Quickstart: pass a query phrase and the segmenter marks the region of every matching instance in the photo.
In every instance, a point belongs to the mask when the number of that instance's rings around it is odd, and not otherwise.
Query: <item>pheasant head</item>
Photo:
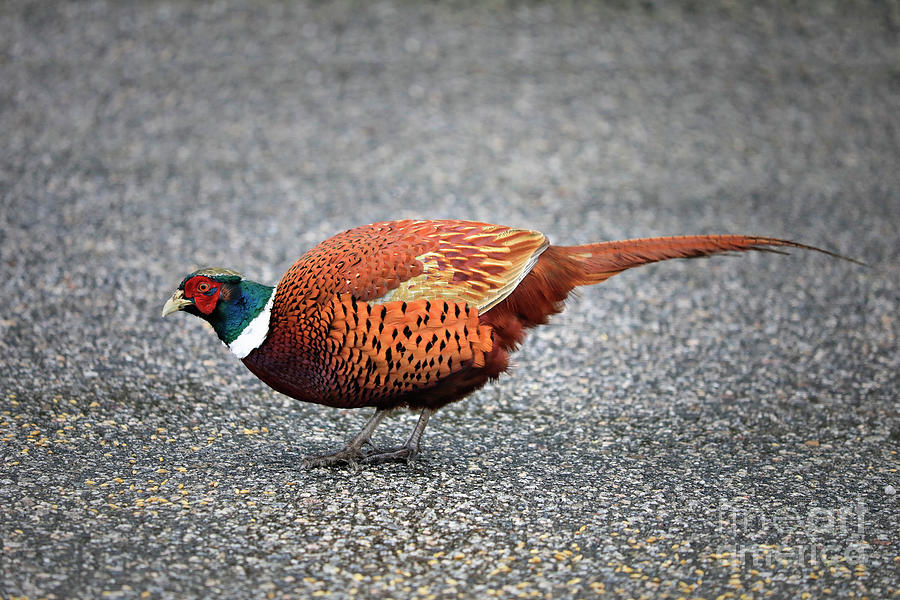
[[[177,311],[182,311],[198,316],[211,324],[218,337],[241,359],[262,343],[268,331],[269,316],[275,288],[245,279],[237,271],[221,268],[204,268],[187,275],[163,307],[162,317]]]

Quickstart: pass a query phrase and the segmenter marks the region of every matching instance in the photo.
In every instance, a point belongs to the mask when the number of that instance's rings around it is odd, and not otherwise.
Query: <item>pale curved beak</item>
[[[170,298],[166,302],[162,310],[162,318],[174,312],[181,310],[190,305],[194,302],[185,298],[182,290],[176,290]]]

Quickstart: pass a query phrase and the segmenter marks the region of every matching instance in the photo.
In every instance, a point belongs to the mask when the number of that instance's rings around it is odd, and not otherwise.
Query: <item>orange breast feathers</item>
[[[509,296],[535,264],[549,243],[539,232],[465,221],[395,221],[354,228],[323,242],[301,257],[285,274],[277,287],[277,312],[301,315],[315,304],[331,316],[327,345],[345,364],[339,375],[381,395],[424,388],[467,366],[481,368],[493,346],[490,326],[478,321],[480,316]]]
[[[468,366],[479,368],[484,366],[485,356],[492,349],[491,328],[479,323],[477,310],[462,303],[421,299],[408,302],[402,300],[375,305],[355,300],[350,294],[342,294],[335,302],[329,340],[344,362],[343,376],[356,381],[360,388],[389,393],[401,393],[430,386],[439,380]]]

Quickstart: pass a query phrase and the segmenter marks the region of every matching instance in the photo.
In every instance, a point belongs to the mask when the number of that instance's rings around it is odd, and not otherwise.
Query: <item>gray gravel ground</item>
[[[222,598],[677,597],[896,597],[900,574],[898,487],[898,252],[900,248],[900,11],[896,2],[734,3],[482,3],[474,8],[399,2],[283,4],[228,0],[213,3],[7,2],[0,5],[0,270],[4,288],[0,320],[0,477],[1,595],[33,598]],[[538,228],[560,244],[678,233],[741,232],[789,237],[861,258],[869,269],[805,252],[666,263],[636,270],[581,293],[553,323],[531,335],[512,374],[433,418],[419,462],[351,470],[302,470],[300,456],[337,446],[360,426],[365,415],[297,403],[266,388],[229,355],[197,318],[158,318],[162,304],[186,272],[199,265],[228,265],[270,283],[313,243],[356,224],[410,216],[468,218]],[[406,435],[415,417],[403,415],[382,426],[375,440],[385,445]]]

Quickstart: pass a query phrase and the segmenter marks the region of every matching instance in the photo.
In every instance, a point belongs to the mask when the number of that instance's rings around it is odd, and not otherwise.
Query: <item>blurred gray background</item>
[[[293,3],[228,0],[213,3],[11,2],[0,3],[0,353],[0,595],[36,598],[549,597],[762,597],[885,597],[897,593],[898,578],[898,251],[900,247],[900,10],[896,2],[445,3]],[[464,218],[535,228],[562,244],[667,234],[729,232],[789,237],[862,259],[868,268],[805,252],[674,262],[642,268],[581,292],[565,312],[529,338],[510,374],[432,419],[418,463],[353,470],[302,470],[302,455],[340,446],[366,415],[301,404],[270,391],[233,359],[198,318],[158,318],[162,304],[185,274],[202,265],[228,266],[270,284],[315,242],[354,225],[403,217]],[[403,414],[380,427],[376,444],[403,440],[414,418]]]

